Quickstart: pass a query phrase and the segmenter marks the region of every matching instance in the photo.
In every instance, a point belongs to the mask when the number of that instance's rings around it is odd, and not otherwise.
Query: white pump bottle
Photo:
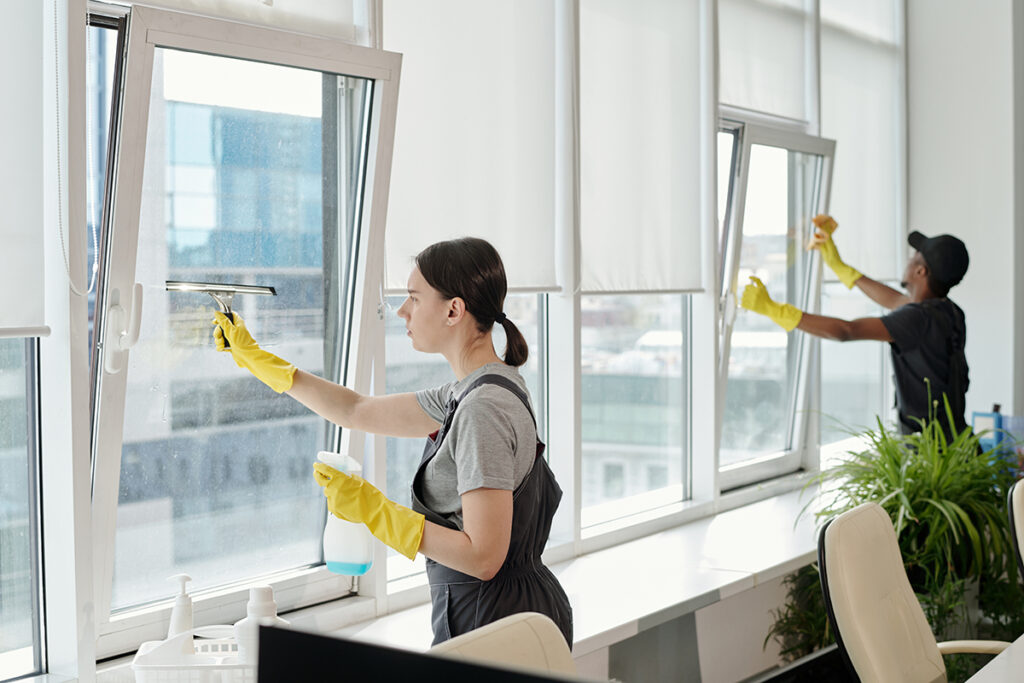
[[[186,591],[187,584],[192,578],[185,574],[178,574],[168,578],[170,580],[179,582],[179,592],[176,594],[170,617],[167,635],[168,639],[179,634],[191,631],[193,627],[193,611],[191,598]],[[184,643],[183,650],[185,654],[194,654],[194,648],[193,639],[189,636]]]

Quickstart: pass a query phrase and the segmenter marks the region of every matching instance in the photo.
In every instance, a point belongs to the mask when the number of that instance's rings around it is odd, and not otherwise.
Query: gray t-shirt
[[[482,385],[466,396],[456,410],[451,428],[434,458],[427,465],[422,489],[423,501],[427,506],[456,524],[459,529],[463,529],[461,494],[480,488],[513,490],[523,481],[533,465],[536,453],[536,429],[530,413],[517,396],[507,389],[496,385]],[[517,368],[501,363],[489,363],[472,372],[460,381],[416,392],[418,403],[429,416],[438,422],[443,422],[447,404],[480,376],[490,374],[500,375],[511,380],[529,396],[525,383]]]

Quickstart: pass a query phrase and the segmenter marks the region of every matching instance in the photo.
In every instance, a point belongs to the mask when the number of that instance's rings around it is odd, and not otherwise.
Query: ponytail
[[[528,358],[529,354],[527,342],[518,328],[512,321],[507,318],[503,317],[501,324],[505,332],[506,338],[506,345],[504,355],[504,359],[505,364],[516,367],[519,367],[525,364]]]

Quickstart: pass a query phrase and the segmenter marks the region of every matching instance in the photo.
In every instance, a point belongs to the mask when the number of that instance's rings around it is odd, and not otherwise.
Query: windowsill
[[[795,520],[808,500],[798,490],[789,492],[555,564],[550,566],[565,588],[573,605],[575,638],[573,653],[578,658],[655,626],[787,574],[813,561],[816,554],[816,533],[814,520],[807,515]],[[333,635],[423,652],[431,646],[430,604],[422,604],[384,616],[348,625],[334,630]],[[628,599],[608,599],[618,590],[628,591]]]
[[[653,627],[785,575],[815,560],[817,531],[811,514],[796,518],[809,499],[802,490],[808,475],[792,475],[727,494],[719,499],[720,513],[691,520],[567,560],[549,565],[568,593],[574,612],[574,656],[581,657]],[[358,595],[283,614],[294,628],[417,651],[425,651],[431,646],[430,607],[424,585],[411,593],[409,601],[420,603],[377,617],[375,598]],[[102,683],[125,680],[119,674],[127,669],[131,656],[105,663],[100,670]],[[774,493],[765,499],[766,488]]]

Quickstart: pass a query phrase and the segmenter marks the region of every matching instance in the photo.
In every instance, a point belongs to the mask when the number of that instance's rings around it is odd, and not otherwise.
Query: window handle
[[[104,368],[108,374],[116,374],[124,368],[124,359],[126,351],[137,343],[140,333],[143,298],[143,286],[139,283],[134,283],[130,305],[130,316],[119,303],[112,304],[107,312],[108,320],[108,341],[104,353]]]

